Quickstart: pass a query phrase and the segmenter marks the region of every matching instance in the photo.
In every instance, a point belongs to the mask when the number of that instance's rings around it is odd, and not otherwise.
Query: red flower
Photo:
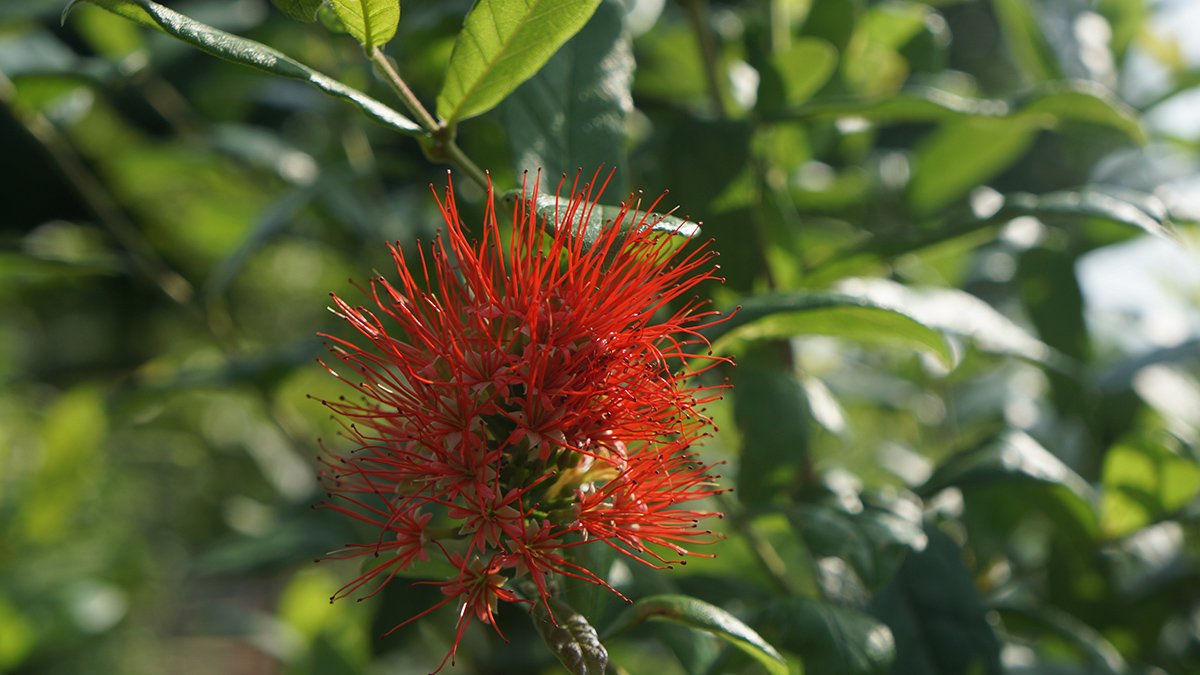
[[[490,191],[484,228],[479,242],[466,239],[450,189],[439,203],[449,231],[414,263],[392,246],[400,283],[372,278],[370,293],[378,310],[354,307],[334,295],[335,309],[371,343],[367,348],[333,337],[331,350],[352,373],[341,377],[359,392],[362,402],[326,401],[362,448],[348,457],[327,457],[325,477],[332,501],[325,504],[382,529],[377,543],[349,545],[342,556],[389,553],[395,556],[345,587],[339,597],[386,573],[385,581],[431,551],[451,562],[460,574],[441,585],[461,606],[455,646],[472,615],[490,624],[498,600],[517,600],[504,582],[528,575],[542,597],[553,592],[553,572],[601,583],[605,570],[588,570],[571,561],[570,547],[602,541],[641,561],[674,562],[663,553],[686,554],[681,543],[710,541],[696,521],[717,514],[677,508],[678,503],[707,497],[718,491],[707,471],[687,450],[711,425],[700,407],[717,396],[721,387],[688,387],[684,381],[697,373],[692,346],[704,343],[697,330],[718,319],[696,299],[678,302],[700,282],[713,278],[712,252],[702,246],[689,254],[671,256],[672,241],[626,207],[589,248],[580,233],[593,208],[590,184],[542,220],[524,198],[516,200],[511,240],[501,234]],[[702,371],[722,359],[701,355]]]

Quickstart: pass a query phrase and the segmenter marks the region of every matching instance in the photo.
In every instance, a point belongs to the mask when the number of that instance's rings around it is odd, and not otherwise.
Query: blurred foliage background
[[[590,22],[534,77],[492,110],[458,125],[458,145],[502,190],[519,186],[522,170],[543,166],[548,176],[615,167],[613,203],[633,188],[678,205],[720,252],[725,284],[705,289],[719,307],[744,309],[712,339],[739,364],[718,374],[736,386],[712,412],[721,430],[701,451],[725,462],[727,537],[705,558],[663,573],[613,563],[606,577],[631,598],[686,593],[732,612],[807,673],[1191,673],[1200,671],[1200,283],[1194,222],[1200,209],[1200,4],[1184,0],[677,0],[603,0]],[[326,307],[326,293],[357,296],[351,282],[391,268],[383,241],[426,242],[441,224],[428,186],[444,187],[447,167],[426,160],[419,143],[302,83],[225,62],[85,2],[60,23],[64,0],[0,0],[0,673],[420,673],[433,669],[452,641],[453,607],[378,637],[438,597],[437,589],[397,582],[367,603],[327,602],[357,566],[312,560],[371,533],[318,509],[317,441],[339,442],[327,411],[310,399],[347,393],[320,367],[321,332],[349,335]],[[257,40],[400,109],[355,40],[321,23],[297,23],[264,0],[207,0],[166,4],[195,20]],[[653,623],[604,641],[620,673],[763,673],[762,666],[718,638],[671,623]],[[471,1],[405,0],[389,52],[418,98],[432,106]],[[502,642],[487,627],[473,626],[450,673],[562,673],[516,605],[501,610]],[[587,618],[602,632],[622,608],[616,597],[588,598]],[[455,178],[470,223],[481,223],[482,192],[463,175]]]

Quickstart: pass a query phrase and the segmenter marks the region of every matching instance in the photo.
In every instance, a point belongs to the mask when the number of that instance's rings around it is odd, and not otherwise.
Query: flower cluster
[[[400,283],[374,278],[369,291],[378,310],[352,306],[334,295],[335,310],[371,343],[367,348],[333,337],[330,349],[353,374],[338,375],[360,393],[359,400],[323,401],[344,420],[348,434],[361,448],[348,456],[325,456],[324,479],[331,498],[323,504],[379,528],[378,541],[349,545],[332,558],[372,555],[382,558],[334,597],[344,597],[375,580],[385,583],[417,561],[438,556],[458,572],[439,586],[460,607],[455,646],[473,617],[492,624],[498,601],[525,601],[514,592],[513,580],[527,578],[545,599],[557,573],[608,586],[599,575],[574,561],[573,546],[606,545],[653,567],[677,563],[686,543],[711,541],[712,533],[698,528],[698,519],[719,514],[683,509],[678,504],[718,493],[711,475],[688,448],[712,426],[700,407],[718,396],[720,387],[689,388],[684,380],[721,359],[691,354],[705,324],[721,320],[685,293],[714,274],[713,253],[703,247],[685,255],[672,255],[673,238],[653,229],[654,222],[625,206],[593,243],[582,235],[594,208],[590,183],[544,218],[528,199],[515,200],[511,238],[502,236],[490,192],[484,229],[478,242],[466,239],[450,188],[438,202],[449,230],[414,264],[392,246]]]

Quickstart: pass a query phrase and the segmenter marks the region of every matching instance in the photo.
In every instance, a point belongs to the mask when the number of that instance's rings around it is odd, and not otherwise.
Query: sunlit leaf
[[[215,56],[274,74],[309,82],[326,93],[352,102],[369,116],[403,133],[411,135],[423,135],[423,131],[413,122],[389,107],[363,93],[306,66],[263,44],[222,31],[194,20],[149,0],[72,0],[63,16],[79,3],[90,2],[122,16],[162,31]]]
[[[713,343],[714,352],[726,352],[736,340],[747,340],[790,337],[797,335],[827,335],[870,344],[898,344],[921,350],[937,357],[947,366],[953,363],[953,355],[939,330],[928,326],[896,303],[882,304],[869,297],[856,297],[852,295],[826,292],[796,292],[775,294],[763,294],[746,299],[730,319],[707,330],[705,334]]]
[[[517,175],[526,172],[533,176],[540,169],[548,180],[581,170],[589,175],[598,170],[615,170],[603,199],[614,204],[626,196],[625,160],[626,116],[633,108],[630,91],[634,66],[631,43],[624,33],[620,5],[612,0],[600,4],[592,18],[582,30],[568,41],[535,75],[519,87],[500,104]]]
[[[330,4],[351,36],[360,42],[365,49],[386,44],[394,36],[399,22],[400,10],[399,0],[329,0]]]
[[[1022,156],[1032,143],[1038,130],[1037,126],[1023,118],[1000,118],[978,117],[959,122],[949,123],[923,140],[916,148],[907,196],[910,208],[918,215],[927,215],[963,196],[972,188],[985,182],[1001,172]]]
[[[446,68],[445,81],[437,100],[437,114],[451,126],[464,119],[478,115],[494,107],[506,96],[539,70],[561,45],[581,29],[594,12],[601,0],[478,0],[467,16]]]
[[[587,203],[575,211],[567,223],[569,199],[561,199],[553,194],[540,192],[532,202],[539,218],[545,221],[555,235],[565,225],[570,231],[583,236],[583,248],[587,250],[594,246],[600,236],[622,214],[622,207],[599,204],[595,204],[589,209]],[[621,220],[622,231],[626,232],[633,228],[649,227],[653,233],[678,237],[681,243],[698,235],[700,231],[699,225],[674,216],[630,209]],[[502,196],[501,200],[504,205],[515,204],[522,191],[510,191]]]
[[[611,636],[628,630],[646,621],[668,621],[711,633],[730,642],[757,660],[771,675],[788,675],[787,664],[777,650],[747,625],[721,608],[692,597],[679,595],[658,595],[641,599],[623,612],[606,632],[606,636]]]
[[[272,0],[272,3],[280,10],[292,18],[308,22],[316,21],[317,13],[324,0]]]

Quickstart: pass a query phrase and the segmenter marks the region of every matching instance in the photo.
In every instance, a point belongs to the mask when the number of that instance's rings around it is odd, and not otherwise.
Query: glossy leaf
[[[447,65],[444,84],[437,100],[437,114],[450,125],[488,111],[541,68],[560,46],[581,29],[594,12],[601,0],[479,0],[468,14]]]
[[[1127,191],[1116,191],[1111,189],[1087,188],[1082,190],[1061,191],[1038,195],[1023,193],[1013,193],[1005,196],[1002,205],[998,211],[986,219],[990,222],[1006,222],[1017,216],[1029,215],[1047,219],[1064,217],[1101,218],[1116,223],[1133,227],[1152,235],[1177,241],[1178,237],[1174,231],[1168,215],[1161,203],[1150,195]]]
[[[1063,370],[1071,370],[1071,362],[976,296],[957,289],[931,288],[914,288],[884,279],[850,279],[841,283],[841,290],[849,296],[878,307],[891,308],[912,317],[924,326],[971,340],[975,346],[984,351],[1018,357]]]
[[[776,635],[780,647],[801,657],[807,675],[884,675],[889,673],[896,651],[895,639],[889,627],[871,616],[847,607],[843,607],[808,598],[797,597],[781,601],[767,609],[759,621],[764,627],[764,631]]]
[[[72,0],[63,16],[79,3],[88,2],[145,25],[150,26],[190,44],[212,55],[274,74],[306,81],[330,95],[347,100],[355,104],[370,117],[400,132],[411,135],[424,135],[419,126],[391,108],[359,91],[312,69],[263,44],[222,31],[196,21],[149,0]]]
[[[724,610],[701,600],[692,597],[679,595],[658,595],[641,599],[623,612],[605,632],[606,637],[621,633],[647,621],[668,621],[713,634],[730,642],[755,659],[772,675],[788,675],[787,664],[777,650],[746,624]]]
[[[503,101],[501,109],[517,174],[537,175],[538,169],[549,180],[581,170],[589,176],[598,170],[615,172],[602,199],[614,203],[626,197],[625,158],[625,120],[633,105],[630,91],[634,66],[631,43],[623,31],[621,6],[613,0],[602,1],[588,24],[564,45],[539,71]]]
[[[827,292],[795,292],[760,295],[746,299],[730,319],[706,331],[705,335],[713,342],[714,351],[723,352],[729,349],[736,340],[747,340],[790,337],[796,335],[827,335],[870,344],[898,344],[928,352],[949,366],[953,361],[953,356],[941,333],[923,323],[901,307],[881,304],[870,298]]]
[[[318,11],[325,0],[272,0],[272,3],[280,10],[292,18],[308,22],[316,21]]]
[[[1027,635],[1035,639],[1042,639],[1048,635],[1060,638],[1080,652],[1086,659],[1092,672],[1116,675],[1128,672],[1128,665],[1114,645],[1097,630],[1067,613],[1048,606],[1032,608],[1003,606],[997,609],[1007,630],[1023,636]]]
[[[398,26],[400,11],[399,0],[329,0],[330,4],[350,35],[360,42],[365,49],[386,44],[394,35]]]
[[[649,227],[654,233],[678,237],[681,243],[698,235],[700,231],[699,226],[678,217],[632,209],[621,220],[622,232],[634,227]],[[571,231],[583,235],[583,246],[585,250],[594,246],[601,233],[622,214],[622,207],[599,204],[595,204],[590,208],[580,208],[573,214],[568,225]],[[533,201],[537,214],[553,229],[552,234],[559,234],[560,221],[566,221],[568,200],[541,191]],[[501,197],[502,204],[513,205],[520,196],[521,191],[510,191]]]
[[[571,675],[604,675],[608,662],[607,651],[598,639],[596,631],[587,621],[585,617],[557,598],[549,597],[545,601],[535,600],[531,609],[531,616],[536,627],[547,645]]]

